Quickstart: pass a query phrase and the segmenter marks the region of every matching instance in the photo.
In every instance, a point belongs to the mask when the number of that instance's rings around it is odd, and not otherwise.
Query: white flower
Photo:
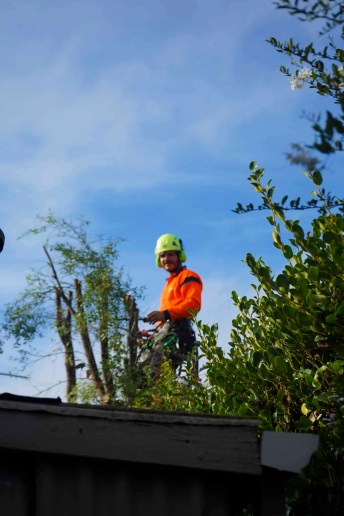
[[[290,80],[291,89],[294,90],[302,88],[304,82],[299,80],[300,79],[296,76],[294,75],[290,77],[289,82]]]
[[[301,89],[305,83],[306,82],[311,78],[312,74],[312,70],[306,67],[303,67],[298,73],[297,71],[297,75],[292,75],[289,80],[291,85],[291,89],[293,90],[297,89]]]
[[[342,65],[338,67],[337,72],[337,77],[340,81],[337,87],[338,89],[343,90],[344,88],[344,65],[343,67]]]
[[[304,81],[306,81],[312,76],[312,72],[309,68],[305,67],[304,67],[299,71],[298,76],[298,78]]]

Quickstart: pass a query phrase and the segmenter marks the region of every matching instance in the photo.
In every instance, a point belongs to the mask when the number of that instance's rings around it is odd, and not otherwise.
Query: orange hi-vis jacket
[[[201,296],[203,285],[200,276],[196,273],[184,266],[183,268],[174,275],[170,276],[166,279],[166,284],[162,290],[161,299],[160,310],[165,312],[166,320],[174,320],[184,318],[190,318],[193,316],[193,312],[198,312],[201,307]]]

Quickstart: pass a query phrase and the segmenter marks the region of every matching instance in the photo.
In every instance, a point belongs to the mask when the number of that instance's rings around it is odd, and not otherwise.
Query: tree
[[[304,203],[298,198],[287,204],[288,196],[284,195],[279,203],[274,198],[274,188],[269,181],[263,186],[264,171],[252,162],[249,180],[261,197],[262,202],[256,209],[252,203],[245,207],[238,203],[235,213],[244,213],[254,210],[268,210],[271,214],[266,218],[273,227],[273,243],[282,253],[286,263],[282,271],[275,274],[262,258],[255,258],[250,252],[246,256],[246,262],[256,281],[252,286],[255,293],[251,298],[231,293],[239,314],[232,322],[229,357],[217,345],[216,329],[200,323],[201,347],[206,358],[205,371],[207,379],[208,401],[204,406],[207,411],[237,415],[253,415],[262,419],[262,428],[278,431],[315,432],[320,435],[320,448],[301,476],[288,486],[287,501],[289,505],[288,514],[295,515],[341,514],[344,503],[344,329],[344,237],[343,200],[326,192],[322,185],[322,174],[325,168],[313,152],[327,157],[343,150],[344,52],[335,41],[335,37],[343,39],[343,3],[336,0],[279,0],[275,4],[303,21],[324,20],[324,25],[319,34],[328,36],[328,45],[318,51],[311,42],[303,48],[292,40],[282,43],[271,37],[269,43],[279,52],[288,56],[296,72],[282,66],[281,70],[290,80],[292,90],[307,84],[320,95],[334,99],[334,112],[327,111],[323,124],[320,115],[306,117],[311,121],[315,135],[314,143],[307,145],[293,144],[292,151],[287,157],[293,164],[300,164],[306,168],[306,174],[314,183],[311,200]],[[321,214],[311,222],[311,230],[305,231],[298,220],[286,219],[287,210],[302,210],[316,208]],[[339,28],[340,35],[332,35]]]
[[[115,266],[118,259],[118,241],[109,240],[105,241],[101,236],[95,241],[90,241],[86,229],[90,222],[81,218],[75,224],[62,219],[58,219],[51,213],[45,217],[38,217],[41,226],[28,231],[25,236],[45,234],[47,238],[43,246],[45,261],[43,268],[34,270],[28,275],[26,288],[19,298],[6,307],[3,331],[6,339],[13,339],[25,363],[33,352],[29,344],[46,335],[52,330],[58,337],[63,349],[66,378],[66,393],[68,401],[93,399],[103,403],[114,402],[128,395],[133,382],[136,359],[136,334],[138,330],[138,311],[135,300],[142,294],[142,289],[133,288],[131,280],[124,277],[123,269]],[[78,372],[86,372],[84,379],[78,378]]]
[[[289,220],[273,200],[274,189],[269,181],[262,185],[264,171],[252,163],[250,181],[272,213],[267,219],[273,228],[273,243],[282,253],[286,263],[283,270],[275,275],[261,257],[257,259],[248,252],[246,262],[257,283],[252,285],[255,293],[252,299],[232,292],[232,298],[238,310],[238,315],[232,322],[230,349],[228,358],[216,344],[215,332],[204,325],[198,325],[203,336],[201,347],[207,360],[205,367],[208,382],[209,410],[216,413],[259,417],[263,422],[262,428],[278,431],[319,433],[321,441],[320,451],[301,480],[289,493],[289,503],[294,506],[294,514],[339,514],[344,502],[344,404],[344,218],[324,204],[325,213],[312,221],[312,229],[306,233],[297,220]],[[320,197],[322,176],[315,171],[310,176]]]
[[[307,145],[296,143],[291,143],[291,151],[285,154],[291,164],[302,165],[309,174],[316,170],[324,172],[325,167],[319,156],[330,156],[343,150],[344,126],[344,50],[340,48],[337,40],[343,40],[344,34],[344,12],[343,3],[339,0],[321,0],[312,2],[307,0],[279,0],[274,2],[279,9],[284,9],[304,22],[323,21],[324,25],[318,35],[327,38],[327,44],[320,50],[311,42],[304,47],[290,39],[282,43],[272,36],[268,41],[276,50],[289,58],[293,69],[284,66],[280,67],[281,72],[289,78],[292,89],[302,88],[306,84],[318,94],[333,99],[334,105],[334,112],[327,111],[325,121],[321,122],[321,114],[304,115],[312,125],[315,136],[314,142]],[[280,202],[276,202],[284,211],[293,210],[317,209],[323,213],[323,199],[326,199],[326,205],[332,207],[337,206],[344,213],[344,207],[334,195],[322,189],[322,198],[303,201],[299,198],[288,201],[288,195],[284,196]],[[262,204],[256,207],[251,203],[245,206],[238,202],[236,208],[231,211],[240,214],[258,210],[269,210],[268,204]]]

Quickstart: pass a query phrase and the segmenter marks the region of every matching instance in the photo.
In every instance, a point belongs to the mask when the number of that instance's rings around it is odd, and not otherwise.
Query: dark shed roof
[[[34,398],[27,398],[2,395],[0,399],[0,448],[37,452],[141,463],[197,468],[253,475],[261,475],[260,455],[256,432],[260,420],[247,418],[221,417],[194,414],[148,411],[129,409],[115,409],[106,407],[71,405],[48,399],[41,402]]]
[[[262,446],[257,437],[258,419],[208,416],[204,415],[65,404],[59,399],[22,397],[5,393],[0,396],[0,515],[8,516],[235,516],[250,505],[251,514],[284,516],[284,502],[283,485],[285,472],[297,472],[308,462],[310,455],[317,445],[316,436],[264,432]]]

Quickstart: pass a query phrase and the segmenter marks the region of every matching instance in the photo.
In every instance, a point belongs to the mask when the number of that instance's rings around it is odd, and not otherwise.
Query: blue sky
[[[43,260],[41,248],[34,239],[17,240],[18,236],[34,225],[36,215],[46,215],[51,209],[57,216],[72,219],[82,215],[91,221],[91,232],[125,240],[120,247],[120,261],[137,286],[146,285],[146,297],[141,303],[142,314],[157,308],[165,274],[155,267],[153,251],[156,239],[164,232],[175,233],[183,239],[188,257],[187,265],[201,275],[204,281],[203,307],[199,317],[206,323],[220,323],[219,343],[226,347],[235,310],[229,296],[232,290],[248,295],[252,278],[242,261],[248,251],[262,257],[277,270],[283,263],[271,244],[271,229],[265,219],[267,213],[253,213],[239,216],[231,212],[238,201],[259,203],[259,199],[248,183],[249,163],[255,159],[277,186],[277,196],[307,194],[312,189],[299,169],[288,164],[284,156],[291,142],[309,143],[313,134],[301,112],[319,112],[328,107],[327,101],[307,88],[292,92],[288,80],[279,71],[280,64],[289,65],[285,58],[264,41],[272,35],[283,41],[291,37],[302,43],[316,40],[317,26],[300,22],[274,6],[271,0],[130,0],[2,0],[0,7],[0,113],[0,182],[1,186],[0,225],[6,233],[6,246],[0,258],[0,311],[20,293],[25,284],[25,274]],[[30,381],[0,376],[0,391],[37,395],[61,376],[61,365],[57,359],[54,363],[41,362],[29,368]],[[331,160],[325,185],[337,195],[342,184],[336,161]],[[17,371],[13,351],[8,344],[0,358],[0,372]],[[64,388],[47,391],[51,395],[63,395]],[[46,349],[53,345],[47,338]]]

